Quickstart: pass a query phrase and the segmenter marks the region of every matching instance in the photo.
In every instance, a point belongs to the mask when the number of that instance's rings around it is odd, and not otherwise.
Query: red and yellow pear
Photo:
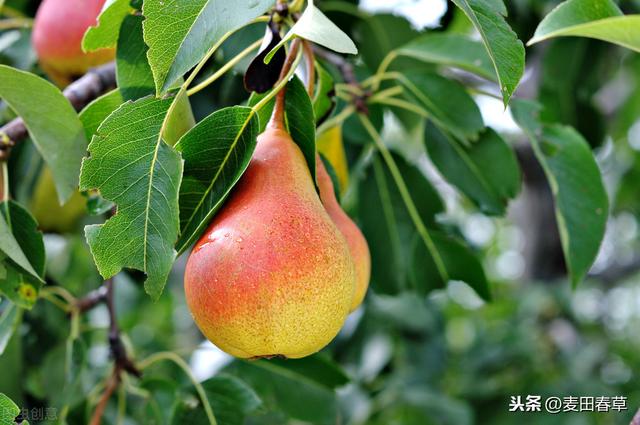
[[[258,137],[257,146],[249,166],[228,200],[194,248],[188,260],[185,275],[185,291],[187,303],[196,323],[207,338],[227,353],[242,358],[282,357],[299,358],[319,351],[337,335],[352,305],[355,284],[355,268],[347,242],[321,203],[302,152],[285,130],[281,120],[273,119],[266,131]]]
[[[32,36],[33,45],[38,57],[42,68],[56,84],[62,87],[66,86],[75,78],[83,75],[90,68],[113,60],[116,52],[112,49],[103,49],[87,53],[83,52],[81,45],[84,34],[90,26],[95,26],[97,18],[106,0],[43,0],[39,7],[35,17]]]
[[[316,160],[317,182],[322,203],[332,220],[344,236],[349,246],[350,252],[355,265],[356,275],[356,283],[354,297],[352,301],[351,310],[352,311],[358,308],[364,299],[369,285],[371,270],[371,258],[369,248],[366,240],[361,231],[341,207],[336,197],[333,183],[319,155],[317,155]]]

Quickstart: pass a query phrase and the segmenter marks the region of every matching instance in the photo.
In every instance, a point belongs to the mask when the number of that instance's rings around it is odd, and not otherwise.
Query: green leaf
[[[394,294],[406,289],[408,264],[411,243],[416,233],[416,230],[391,174],[378,155],[375,155],[365,177],[360,183],[358,190],[359,199],[358,203],[364,210],[359,214],[362,230],[369,244],[372,260],[372,286],[380,293]],[[433,227],[435,223],[435,216],[444,211],[444,204],[438,193],[421,171],[395,154],[394,160],[407,186],[410,190],[420,216],[427,227]]]
[[[0,292],[20,307],[29,309],[36,303],[38,293],[43,281],[45,269],[45,251],[42,233],[38,229],[37,223],[28,211],[13,201],[0,203],[0,226],[3,243],[13,238],[19,246],[10,253],[6,252],[1,248],[8,258],[3,258],[4,273],[0,280]],[[15,260],[23,257],[29,269]]]
[[[463,69],[490,80],[496,80],[496,74],[491,59],[488,55],[486,50],[481,42],[473,40],[466,35],[453,33],[428,33],[413,40],[397,50],[397,54],[426,62]]]
[[[481,263],[475,254],[463,243],[443,234],[431,232],[432,239],[445,265],[449,280],[463,281],[473,288],[480,297],[487,301],[491,300],[491,291]],[[411,281],[418,292],[425,295],[434,290],[444,288],[448,282],[443,281],[429,252],[417,237],[413,245],[412,260],[412,265],[410,269]]]
[[[276,358],[268,361],[269,365],[285,369],[292,373],[296,373],[330,389],[335,389],[349,383],[349,378],[339,365],[332,360],[325,354],[319,353],[305,358],[293,360]]]
[[[144,17],[136,15],[128,15],[122,23],[122,30],[119,37],[116,55],[117,76],[118,88],[124,100],[135,100],[154,93],[154,87],[153,75],[147,59],[147,53],[148,49],[144,41],[142,27]]]
[[[427,307],[424,296],[414,291],[408,291],[395,295],[379,295],[377,294],[370,296],[369,305],[371,313],[376,317],[381,319],[386,324],[390,324],[396,327],[414,332],[424,332],[433,329],[436,325],[435,313]],[[406,313],[411,311],[411,315]]]
[[[181,2],[162,0],[146,0],[143,5],[144,25],[144,39],[149,48],[148,57],[153,73],[157,94],[164,93],[176,81],[201,60],[203,59],[211,47],[223,39],[227,33],[237,30],[265,12],[274,5],[274,0],[238,0],[232,3],[225,0],[193,0],[186,2]]]
[[[268,63],[275,53],[290,40],[296,37],[308,40],[314,43],[340,53],[357,55],[358,50],[354,43],[346,33],[345,33],[328,18],[310,1],[307,7],[299,19],[287,33],[280,43],[272,49],[270,53],[265,57],[265,63]]]
[[[361,17],[354,25],[353,33],[357,38],[359,49],[359,55],[369,71],[375,72],[390,52],[406,44],[417,37],[420,33],[414,29],[409,21],[403,17],[390,14],[377,14]],[[325,2],[322,7],[326,7]]]
[[[137,417],[140,423],[148,422],[158,424],[168,424],[176,407],[177,400],[179,400],[181,394],[178,393],[179,382],[168,377],[151,376],[145,374],[140,383],[140,387],[148,391],[149,395],[146,400],[143,409],[139,409]],[[204,420],[207,421],[206,415],[203,409]],[[192,399],[199,401],[195,395]]]
[[[172,110],[170,112],[165,126],[164,139],[169,145],[174,146],[182,136],[194,127],[196,123],[188,96],[186,91],[179,91]]]
[[[4,302],[4,309],[0,317],[0,356],[3,354],[14,332],[20,321],[20,310],[14,303],[8,302]]]
[[[256,393],[243,381],[233,376],[224,373],[201,383],[204,389],[219,424],[230,425],[241,425],[245,423],[245,417],[257,409],[262,405],[262,401]],[[183,424],[198,425],[208,425],[209,423],[203,408],[199,404],[187,403],[181,400],[176,406],[171,423],[177,425]]]
[[[55,181],[60,203],[64,204],[75,191],[78,185],[78,177],[81,161],[85,153],[87,145],[82,125],[75,111],[69,102],[55,86],[38,76],[6,66],[0,64],[0,95],[18,115],[22,117],[35,145],[52,172]]]
[[[314,115],[316,119],[316,123],[320,123],[329,117],[335,106],[335,102],[334,98],[335,92],[335,86],[333,76],[323,67],[317,64],[316,63],[317,82],[317,86],[312,100],[313,104]]]
[[[248,166],[255,148],[259,127],[259,120],[251,108],[238,106],[218,110],[200,122],[179,141],[175,148],[182,153],[184,161],[184,176],[180,192],[180,210],[181,234],[176,246],[179,253],[184,252],[203,232],[213,216],[223,203]]]
[[[37,230],[37,224],[28,212],[13,201],[1,203],[0,214],[0,250],[17,265],[29,273],[37,279],[41,279],[44,269],[44,248],[42,240],[42,236]],[[27,251],[33,262],[26,255]]]
[[[506,10],[502,0],[491,1],[483,0],[452,0],[458,7],[463,10],[479,33],[491,60],[500,86],[505,107],[509,103],[509,99],[515,91],[524,72],[525,58],[525,52],[523,44],[505,20]]]
[[[14,425],[16,424],[15,420],[21,412],[20,408],[8,397],[4,394],[0,392],[0,425]],[[19,423],[22,424],[27,425],[30,423],[25,420]]]
[[[459,189],[480,207],[484,213],[494,215],[504,215],[509,200],[514,198],[519,192],[521,184],[521,177],[519,165],[513,151],[497,133],[489,128],[481,135],[479,140],[470,146],[462,146],[457,140],[438,129],[433,123],[427,123],[425,142],[430,158],[445,178]]]
[[[531,45],[551,38],[565,36],[576,36],[593,38],[613,43],[640,52],[640,15],[632,15],[624,16],[616,4],[610,0],[570,0],[561,4],[549,13],[538,26],[533,37],[527,44]]]
[[[419,73],[408,73],[403,80],[409,91],[407,95],[408,99],[419,104],[429,113],[432,120],[459,139],[464,140],[476,140],[479,134],[484,128],[483,118],[477,105],[461,84],[433,73],[423,72]]]
[[[316,153],[315,134],[316,130],[313,106],[302,81],[296,76],[287,84],[285,99],[285,118],[287,127],[291,136],[301,150],[305,158],[314,181],[316,173]],[[273,99],[258,112],[260,119],[260,134],[264,131],[267,125],[273,110],[275,101]],[[255,104],[267,95],[267,93],[258,95],[254,93],[249,100],[248,104],[251,106]]]
[[[288,367],[289,362],[293,363],[299,360],[289,360],[280,365],[267,360],[258,360],[252,362],[236,361],[228,368],[228,372],[238,376],[249,384],[266,404],[268,408],[285,412],[290,418],[313,423],[335,423],[337,412],[337,402],[335,392],[324,385]]]
[[[83,390],[81,380],[83,371],[86,369],[88,363],[87,354],[87,347],[84,341],[79,338],[74,338],[70,335],[65,344],[64,359],[63,388],[56,395],[59,399],[55,400],[65,408],[71,405],[80,398]]]
[[[297,76],[287,85],[286,100],[286,124],[293,139],[300,148],[307,162],[313,180],[315,183],[316,175],[316,134],[315,117],[312,102],[304,85]]]
[[[99,97],[86,106],[80,113],[79,117],[84,127],[87,140],[90,140],[96,132],[102,122],[123,103],[123,99],[119,90],[115,89]]]
[[[92,26],[88,28],[82,41],[82,49],[86,52],[92,51],[104,48],[114,48],[116,45],[121,28],[121,24],[125,17],[131,13],[133,9],[130,5],[130,0],[107,0],[97,20],[97,26]]]
[[[582,280],[590,268],[595,258],[604,235],[608,213],[608,199],[598,166],[588,144],[573,128],[559,125],[545,125],[540,123],[537,117],[540,107],[536,103],[528,101],[519,101],[514,103],[513,115],[517,122],[530,139],[536,156],[544,170],[555,198],[557,221],[566,263],[574,286]]]
[[[178,194],[182,172],[182,162],[179,154],[164,142],[160,135],[168,111],[173,99],[144,98],[134,102],[127,102],[110,115],[100,126],[89,147],[90,156],[84,159],[80,178],[82,190],[98,189],[104,198],[115,203],[118,208],[117,213],[102,225],[92,225],[85,228],[86,236],[100,274],[105,278],[111,278],[124,267],[135,268],[146,273],[145,291],[154,299],[159,298],[176,255],[173,247],[178,237],[179,225]]]

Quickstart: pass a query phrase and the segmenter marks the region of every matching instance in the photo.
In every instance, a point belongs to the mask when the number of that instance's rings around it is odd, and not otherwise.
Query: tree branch
[[[107,289],[107,285],[101,285],[100,287],[92,291],[83,297],[76,301],[76,308],[79,313],[84,313],[92,309],[101,303],[106,301]]]
[[[106,387],[94,411],[90,421],[90,425],[100,425],[108,402],[120,383],[120,372],[117,366],[115,366],[112,374],[109,379]]]
[[[361,84],[357,78],[355,72],[353,65],[343,57],[330,51],[316,45],[314,45],[313,50],[316,55],[337,68],[346,83],[362,90]],[[355,107],[361,113],[368,114],[367,98],[372,94],[369,92],[364,92],[364,94],[359,96],[354,94],[352,99]]]
[[[106,297],[105,301],[107,305],[110,320],[109,337],[109,343],[112,357],[115,363],[117,369],[123,370],[137,377],[141,377],[141,373],[136,367],[132,361],[127,355],[126,350],[120,336],[120,330],[117,321],[115,312],[113,279],[110,279],[105,282],[106,290]]]
[[[636,257],[626,263],[613,265],[605,269],[600,272],[589,275],[590,278],[597,280],[607,285],[616,283],[627,278],[631,277],[640,272],[640,257]]]
[[[111,397],[120,384],[122,378],[121,373],[125,371],[137,377],[142,377],[141,372],[127,355],[126,350],[120,336],[120,331],[116,317],[114,299],[114,286],[113,279],[108,279],[101,288],[92,292],[78,303],[79,307],[82,304],[87,307],[91,308],[101,302],[106,303],[108,311],[110,323],[108,336],[111,356],[114,361],[114,367],[105,389],[93,413],[90,423],[90,425],[100,425],[106,407]]]
[[[102,66],[90,69],[85,75],[68,86],[63,92],[64,96],[68,99],[74,108],[79,111],[87,105],[93,100],[115,87],[116,83],[115,63],[111,62]],[[20,118],[17,118],[0,128],[0,160],[6,160],[12,147],[26,138],[28,134],[24,121]]]

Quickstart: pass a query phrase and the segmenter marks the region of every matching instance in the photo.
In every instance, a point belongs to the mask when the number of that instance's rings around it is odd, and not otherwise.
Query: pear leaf
[[[185,161],[183,182],[180,191],[180,208],[181,234],[176,247],[179,253],[184,252],[204,230],[214,214],[221,206],[248,166],[255,147],[259,128],[259,119],[251,108],[238,106],[218,110],[201,121],[180,139],[176,147]]]
[[[585,276],[595,259],[604,236],[608,214],[609,204],[607,195],[599,168],[588,144],[580,134],[570,127],[555,124],[549,125],[541,123],[538,117],[541,108],[537,103],[520,100],[514,103],[513,113],[516,121],[530,139],[534,152],[544,171],[554,195],[557,221],[564,254],[572,282],[575,287]]]
[[[640,15],[630,15],[624,16],[616,4],[610,0],[570,0],[561,4],[548,14],[539,25],[533,37],[527,44],[530,45],[556,37],[567,36],[577,36],[593,38],[617,44],[635,51],[640,52]]]
[[[525,60],[525,50],[522,43],[506,21],[504,17],[507,11],[502,0],[452,0],[467,16],[479,33],[483,43],[492,63],[501,89],[504,105],[506,107],[524,72]]]
[[[274,6],[274,0],[237,0],[233,2],[226,0],[192,0],[179,2],[174,0],[145,0],[143,4],[144,27],[144,39],[149,48],[147,55],[153,74],[157,93],[164,93],[182,76],[205,57],[210,48],[218,43],[229,33],[242,27]]]
[[[354,55],[358,53],[357,47],[347,34],[346,34],[314,5],[311,1],[300,18],[288,32],[279,44],[277,44],[265,58],[265,62],[268,63],[276,52],[289,41],[295,37],[299,37],[308,40],[332,50],[341,53]]]
[[[106,48],[115,48],[121,28],[121,25],[126,16],[130,14],[133,9],[130,5],[130,0],[107,0],[104,5],[100,14],[97,19],[97,24],[88,28],[82,40],[82,47],[83,51],[88,52]]]
[[[105,279],[112,277],[124,267],[134,268],[146,273],[145,291],[155,300],[160,296],[176,255],[173,248],[178,236],[179,226],[178,194],[182,173],[182,162],[179,154],[161,138],[161,134],[173,98],[159,99],[149,97],[133,102],[126,102],[115,111],[101,124],[89,147],[90,156],[83,161],[80,180],[82,190],[98,189],[101,196],[117,205],[117,213],[102,225],[90,225],[85,228],[86,236],[98,270]]]
[[[83,127],[75,110],[59,89],[47,81],[33,74],[0,64],[0,96],[23,120],[36,147],[51,170],[53,175],[60,203],[64,204],[76,190],[81,161],[86,151],[87,144]]]

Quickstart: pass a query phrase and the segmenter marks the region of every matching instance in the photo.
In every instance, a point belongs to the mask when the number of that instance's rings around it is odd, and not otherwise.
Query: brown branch
[[[613,284],[631,277],[639,273],[640,271],[640,257],[635,257],[629,262],[621,264],[615,264],[605,269],[600,272],[589,275],[589,277],[608,285]]]
[[[78,299],[76,303],[76,308],[79,313],[84,313],[92,309],[98,305],[106,301],[107,289],[107,285],[101,285],[100,287],[89,293],[82,298]]]
[[[126,350],[120,336],[120,330],[118,326],[115,312],[113,279],[110,279],[105,282],[106,290],[106,302],[109,314],[110,321],[109,336],[109,342],[111,355],[116,365],[116,367],[129,373],[137,377],[141,377],[141,373],[136,367],[131,359],[127,355]]]
[[[90,69],[85,75],[68,86],[63,92],[64,96],[68,99],[74,108],[79,111],[93,100],[115,87],[116,83],[115,63],[111,62],[102,66]],[[10,149],[16,144],[24,140],[29,135],[24,122],[21,118],[17,118],[0,128],[0,160],[8,158]]]
[[[118,366],[114,366],[114,370],[100,399],[94,411],[90,421],[90,425],[100,425],[107,405],[111,397],[119,385],[120,383],[120,371],[118,370]]]
[[[287,0],[278,0],[274,9],[275,13],[277,13],[280,17],[285,18],[287,17],[289,13],[288,4]]]
[[[343,57],[330,51],[316,45],[314,45],[313,49],[316,55],[330,64],[336,67],[343,79],[346,83],[357,88],[362,91],[362,88],[360,83],[356,76],[353,65]],[[371,96],[371,92],[365,92],[359,96],[354,94],[352,97],[352,101],[358,112],[368,114],[367,98]]]
[[[94,291],[84,298],[86,306],[94,302],[95,305],[101,302],[106,303],[110,321],[109,332],[108,336],[111,356],[114,361],[114,366],[112,374],[106,387],[95,409],[89,425],[100,425],[105,410],[109,400],[121,381],[121,375],[123,371],[127,372],[137,377],[141,377],[141,373],[128,356],[120,335],[120,331],[116,317],[114,299],[114,286],[113,279],[108,279],[100,289],[104,288],[102,291],[98,290]]]

